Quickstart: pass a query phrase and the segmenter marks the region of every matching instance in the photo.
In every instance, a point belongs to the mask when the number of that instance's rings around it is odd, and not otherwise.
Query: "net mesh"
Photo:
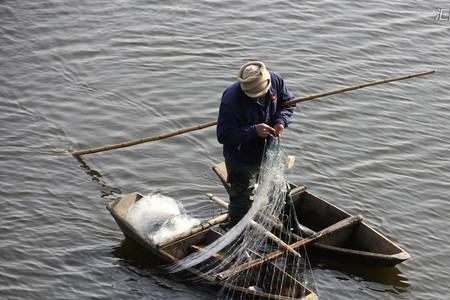
[[[177,272],[192,267],[199,269],[205,274],[221,280],[223,287],[219,294],[219,299],[249,299],[249,294],[256,298],[267,293],[284,297],[279,299],[301,299],[306,295],[302,285],[316,291],[312,276],[311,267],[305,249],[300,249],[285,251],[282,256],[239,272],[231,272],[237,267],[261,258],[283,247],[296,241],[296,237],[283,227],[279,217],[285,215],[284,209],[289,186],[285,176],[287,158],[284,153],[279,138],[266,145],[256,188],[254,200],[250,209],[242,219],[224,235],[198,252],[193,253],[186,257],[170,268],[171,272]],[[284,227],[291,228],[289,222],[284,222]],[[236,286],[244,288],[245,292],[240,291]],[[227,274],[226,278],[221,278],[225,271]]]

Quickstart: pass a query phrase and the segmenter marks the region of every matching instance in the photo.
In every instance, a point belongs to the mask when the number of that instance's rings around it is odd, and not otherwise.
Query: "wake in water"
[[[174,236],[200,224],[200,220],[187,216],[181,204],[170,197],[158,194],[149,194],[141,199],[129,208],[128,214],[131,224],[134,227],[147,238],[156,244],[169,239]]]
[[[246,287],[255,292],[266,290],[274,291],[280,295],[292,295],[292,298],[298,299],[299,290],[288,290],[296,287],[295,282],[302,282],[305,286],[316,289],[308,284],[308,279],[312,274],[310,265],[305,252],[301,255],[295,251],[287,252],[281,257],[242,272],[229,272],[237,267],[251,261],[257,260],[278,249],[273,241],[284,239],[289,245],[295,241],[286,230],[279,230],[283,227],[277,217],[284,214],[288,185],[285,175],[285,170],[287,161],[279,141],[279,139],[267,145],[260,169],[253,205],[240,222],[214,242],[205,247],[202,251],[192,253],[170,268],[170,272],[177,272],[194,266],[199,269],[205,274],[225,282],[224,287],[220,293],[220,297],[226,299],[232,299],[238,296],[234,289],[229,289],[225,286],[239,286]],[[270,232],[277,232],[278,228],[278,236],[271,240],[268,239]],[[227,274],[225,278],[220,276]]]

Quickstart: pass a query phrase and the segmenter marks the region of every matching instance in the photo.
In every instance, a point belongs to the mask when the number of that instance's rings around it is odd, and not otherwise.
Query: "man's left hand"
[[[275,136],[277,137],[281,137],[283,133],[284,127],[284,125],[282,124],[277,124],[273,127],[275,130]]]

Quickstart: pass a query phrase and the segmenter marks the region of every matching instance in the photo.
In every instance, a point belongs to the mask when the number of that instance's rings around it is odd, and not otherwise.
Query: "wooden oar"
[[[285,232],[291,236],[296,240],[299,240],[303,238],[292,232],[287,228],[286,228],[278,221],[273,217],[266,216],[264,215],[260,215],[261,218],[268,222],[270,222],[275,229],[281,232]],[[210,193],[208,193],[207,196],[221,206],[225,208],[229,207],[228,206],[228,203],[226,201],[221,198]],[[304,186],[301,188],[306,189]]]
[[[222,207],[227,209],[229,204],[224,200],[221,198],[210,193],[205,194],[212,200]],[[277,230],[282,231],[283,229],[283,225],[280,223],[279,223],[273,218],[261,214],[261,215],[258,216],[260,217],[266,221],[271,223]]]
[[[270,265],[275,269],[282,273],[289,279],[301,286],[303,286],[303,283],[302,283],[296,278],[287,272],[282,268],[274,264]],[[206,252],[203,246],[199,245],[191,245],[190,247],[196,251],[202,252]],[[224,255],[220,253],[215,253],[211,256],[221,261],[224,261]],[[247,248],[246,250],[255,256],[262,259],[262,255],[251,249]]]
[[[71,154],[76,157],[79,157],[83,155],[90,154],[118,149],[153,141],[162,140],[182,134],[210,127],[217,125],[217,121],[210,121],[210,122],[182,129],[162,135],[152,136],[133,140],[121,143],[92,148],[84,150],[72,151]],[[297,98],[286,102],[282,105],[289,106],[298,103],[320,98],[362,88],[386,83],[396,81],[432,74],[436,71],[433,70],[425,72],[421,72],[408,75],[381,80],[368,82],[326,92],[319,93],[304,97]]]
[[[319,239],[329,235],[337,231],[351,226],[362,221],[362,215],[355,215],[342,220],[320,231],[309,237],[305,238],[290,245],[294,249],[313,243]],[[267,255],[262,258],[254,260],[250,262],[242,264],[220,273],[214,277],[218,280],[224,280],[229,277],[235,274],[258,266],[266,262],[274,259],[284,254],[284,251],[278,250]]]
[[[228,220],[228,213],[220,215],[219,216],[213,219],[212,219],[205,223],[203,223],[185,232],[183,232],[175,236],[168,240],[162,242],[158,244],[157,245],[158,248],[161,248],[180,240],[181,239],[192,235],[202,231],[211,227],[215,225],[223,223],[227,220]]]
[[[264,227],[257,223],[253,220],[251,220],[249,224],[258,230],[262,233],[268,238],[277,244],[280,249],[286,250],[293,254],[294,256],[298,256],[301,257],[301,255],[289,245],[277,237],[272,233],[264,228]],[[216,197],[212,194],[208,193],[207,195],[210,199],[214,201],[220,205],[225,208],[228,208],[228,203],[217,197]]]

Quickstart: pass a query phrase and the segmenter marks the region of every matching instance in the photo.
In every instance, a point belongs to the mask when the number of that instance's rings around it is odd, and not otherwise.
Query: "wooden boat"
[[[107,205],[107,207],[125,236],[133,240],[146,249],[169,263],[175,263],[194,251],[200,251],[204,247],[217,239],[222,235],[215,228],[215,226],[227,220],[227,214],[221,215],[186,232],[178,235],[166,241],[156,244],[153,243],[135,228],[131,224],[128,215],[129,208],[143,197],[140,193],[132,193],[112,202]],[[267,289],[261,288],[256,281],[262,279],[249,278],[241,283],[224,281],[220,281],[202,272],[200,269],[192,268],[186,270],[201,279],[207,284],[215,286],[220,286],[232,291],[235,296],[238,294],[240,299],[252,298],[261,299],[300,299],[313,300],[318,299],[317,295],[274,264],[268,260],[264,266],[267,273],[267,278],[280,278],[280,276],[284,276],[283,286],[288,286],[289,288],[268,285]],[[211,259],[220,259],[220,253],[219,253]]]
[[[353,226],[326,237],[315,243],[308,246],[309,253],[317,257],[327,257],[332,261],[347,262],[351,263],[382,267],[393,266],[406,260],[411,257],[408,253],[393,242],[365,223],[362,222]],[[297,187],[299,192],[293,194],[293,200],[298,219],[301,224],[317,232],[350,216],[347,212],[320,198],[307,191],[305,186],[303,189],[294,184],[291,184],[292,188]],[[214,166],[213,169],[218,176],[224,186],[228,192],[229,186],[227,179],[227,172],[224,162]]]

